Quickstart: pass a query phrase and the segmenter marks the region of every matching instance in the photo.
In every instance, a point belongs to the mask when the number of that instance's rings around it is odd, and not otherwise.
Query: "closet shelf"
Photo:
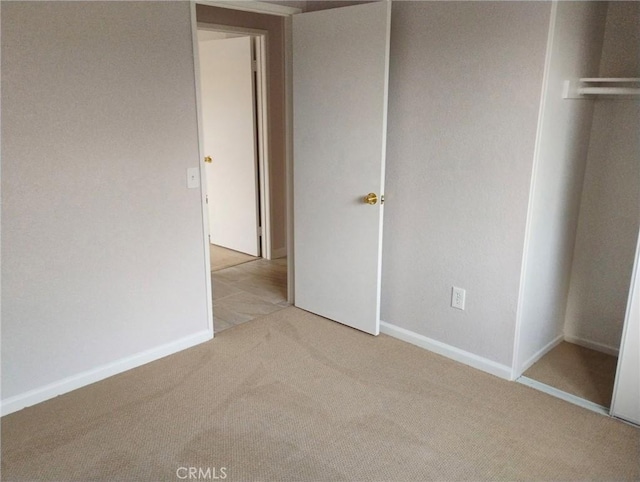
[[[640,78],[581,78],[573,80],[566,80],[564,83],[563,94],[563,98],[568,99],[583,99],[592,98],[592,96],[619,96],[623,98],[640,98]]]

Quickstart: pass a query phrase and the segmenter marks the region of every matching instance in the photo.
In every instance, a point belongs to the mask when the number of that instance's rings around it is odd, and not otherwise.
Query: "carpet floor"
[[[613,391],[617,366],[617,358],[613,356],[567,342],[562,342],[548,353],[525,372],[525,376],[595,403],[605,407],[610,407]]]
[[[243,253],[219,246],[218,245],[210,244],[210,259],[211,271],[215,271],[239,265],[259,258]]]
[[[634,480],[640,479],[640,429],[573,405],[517,383],[505,381],[384,335],[373,337],[292,307],[223,331],[214,340],[2,418],[2,480],[88,481],[92,480],[137,481],[185,480],[189,469],[233,481],[344,481],[507,480]]]

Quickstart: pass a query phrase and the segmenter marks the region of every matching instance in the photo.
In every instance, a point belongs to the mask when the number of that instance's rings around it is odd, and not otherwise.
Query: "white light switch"
[[[197,167],[187,168],[187,187],[192,189],[200,187],[200,183],[199,168]]]

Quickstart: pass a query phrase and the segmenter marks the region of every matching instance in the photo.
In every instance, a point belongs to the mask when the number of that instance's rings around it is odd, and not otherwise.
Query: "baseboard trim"
[[[209,329],[183,338],[101,366],[63,379],[12,397],[2,401],[0,412],[2,416],[12,413],[88,385],[170,355],[212,339],[213,335]]]
[[[285,247],[284,247],[276,249],[272,249],[272,253],[271,259],[275,259],[282,258],[287,256],[287,248]]]
[[[568,342],[610,355],[618,357],[619,353],[619,349],[611,346],[588,340],[570,335],[564,334],[564,340]]]
[[[610,416],[609,409],[593,402],[584,399],[533,379],[521,375],[516,381],[531,388],[541,391],[547,394],[581,407],[603,415]]]
[[[435,340],[386,322],[382,321],[380,323],[381,333],[385,334],[420,347],[453,360],[464,364],[501,378],[511,380],[511,367],[506,366],[485,358]]]
[[[564,340],[564,335],[560,335],[550,342],[537,352],[525,362],[516,377],[517,378],[550,351],[558,345]]]

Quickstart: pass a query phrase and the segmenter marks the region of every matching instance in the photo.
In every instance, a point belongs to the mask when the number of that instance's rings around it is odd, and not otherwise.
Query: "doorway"
[[[289,302],[293,302],[292,255],[296,257],[295,305],[376,335],[379,327],[383,185],[390,21],[390,4],[376,2],[279,19],[275,16],[228,11],[218,6],[195,5],[198,23],[236,25],[240,24],[265,29],[273,39],[269,48],[270,60],[279,67],[270,72],[270,81],[278,82],[279,92],[268,91],[280,101],[273,104],[280,117],[272,124],[280,129],[281,138],[274,137],[281,153],[273,155],[274,162],[281,162],[280,195],[286,194],[286,204],[281,202],[279,212],[283,215],[286,207],[286,223],[280,223],[286,233],[286,243],[277,244],[287,250]],[[314,157],[305,156],[298,143],[296,159],[306,159],[296,164],[296,186],[316,186],[316,194],[301,197],[300,188],[294,200],[293,186],[292,151],[294,142],[311,138],[318,144],[318,150],[308,145],[306,151]],[[305,73],[313,82],[292,82],[292,61],[294,50],[297,59],[306,59],[310,68]],[[341,36],[312,49],[315,32],[325,29],[320,24],[341,26],[336,30]],[[317,93],[329,92],[342,94],[331,103],[331,109],[318,109]],[[325,306],[324,300],[338,300],[341,310],[319,311],[304,301],[320,299],[314,306]],[[322,136],[302,134],[305,128],[314,131],[313,125],[323,126]],[[301,171],[303,166],[316,165],[322,172]],[[352,84],[355,78],[370,79],[364,86]],[[356,149],[351,149],[354,139],[347,134],[358,131]],[[331,216],[332,206],[339,206],[340,217]],[[359,66],[358,72],[344,70],[343,65]],[[322,222],[314,225],[312,219],[319,219],[318,210],[323,211]],[[347,296],[357,284],[359,296]],[[349,166],[349,176],[335,176]],[[308,235],[315,231],[323,232],[322,238]],[[327,60],[326,52],[341,53]],[[296,119],[296,135],[292,136],[292,123]],[[329,291],[338,293],[339,297],[326,296]],[[292,116],[293,96],[297,112]],[[310,61],[312,50],[318,58]],[[293,232],[295,206],[295,247]],[[303,92],[295,88],[311,86]],[[313,289],[321,281],[321,289]],[[303,31],[308,41],[302,41]],[[362,52],[369,56],[363,61]],[[305,242],[301,233],[308,234]],[[310,115],[305,117],[302,108]],[[333,195],[342,189],[344,193]]]
[[[271,245],[271,231],[268,118],[267,65],[266,56],[267,36],[265,32],[205,24],[199,24],[197,29],[204,171],[207,189],[206,204],[209,224],[210,260],[214,332],[218,333],[232,327],[289,306],[287,299],[287,259],[282,252],[273,252]]]

